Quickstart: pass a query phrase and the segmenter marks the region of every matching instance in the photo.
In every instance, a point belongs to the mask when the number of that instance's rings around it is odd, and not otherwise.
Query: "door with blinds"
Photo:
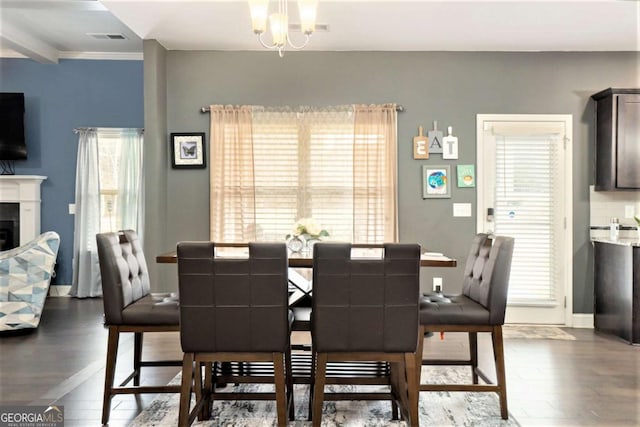
[[[477,115],[478,198],[477,225],[478,231],[515,237],[515,243],[509,287],[506,323],[521,323],[570,325],[572,309],[572,165],[571,161],[572,115]]]

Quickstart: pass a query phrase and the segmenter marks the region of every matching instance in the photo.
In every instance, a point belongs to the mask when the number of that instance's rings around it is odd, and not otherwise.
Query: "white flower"
[[[303,235],[307,237],[317,238],[322,237],[329,236],[329,234],[315,219],[311,218],[301,218],[294,224],[293,229],[291,235],[296,236]]]
[[[322,229],[321,227],[316,221],[311,218],[309,218],[307,222],[305,227],[307,231],[307,233],[313,236],[317,236],[321,233]]]

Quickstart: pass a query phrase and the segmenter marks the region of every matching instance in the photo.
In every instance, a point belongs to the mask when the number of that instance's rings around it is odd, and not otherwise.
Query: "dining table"
[[[294,312],[295,318],[292,330],[305,331],[310,330],[310,318],[312,291],[312,285],[309,274],[305,275],[300,269],[313,269],[313,257],[312,250],[307,251],[290,252],[288,257],[289,269],[288,279],[289,283],[289,305]],[[457,267],[457,260],[438,252],[422,251],[420,262],[420,267]],[[248,252],[247,243],[216,243],[216,256],[226,257],[247,256]],[[383,244],[352,244],[352,256],[364,258],[382,258]],[[156,263],[173,264],[177,263],[177,251],[170,251],[156,256]]]
[[[311,313],[312,285],[309,272],[313,267],[313,255],[312,250],[297,252],[290,252],[288,257],[289,269],[288,277],[289,285],[289,306],[295,317],[291,330],[309,332],[311,328],[310,317]],[[389,375],[389,368],[387,364],[382,362],[352,362],[354,363],[329,364],[327,368],[327,375],[334,375],[338,377],[357,376],[362,378],[370,384],[386,384],[384,378]],[[310,346],[307,344],[291,345],[292,350],[300,350],[292,354],[293,377],[294,383],[310,384],[311,375]],[[247,369],[259,375],[273,375],[272,368],[253,364],[224,363],[221,374],[227,375],[218,380],[223,383],[227,381],[232,382]],[[457,260],[438,252],[422,251],[420,261],[420,267],[457,267]],[[247,243],[216,243],[216,256],[225,257],[248,257],[248,250]],[[352,244],[352,257],[369,258],[381,258],[383,253],[383,244]],[[177,254],[175,250],[156,255],[156,262],[163,264],[177,264]]]
[[[441,253],[437,252],[422,252],[420,263],[421,267],[456,267],[457,263],[456,259],[448,257]],[[303,251],[301,252],[290,252],[288,260],[290,268],[313,268],[313,257],[311,251]],[[379,257],[382,253],[383,244],[352,244],[353,249],[352,252],[354,256],[367,257]],[[232,256],[236,254],[246,254],[247,243],[219,243],[215,246],[221,250],[220,256]],[[175,250],[163,253],[156,256],[156,262],[173,264],[177,263],[177,255]]]

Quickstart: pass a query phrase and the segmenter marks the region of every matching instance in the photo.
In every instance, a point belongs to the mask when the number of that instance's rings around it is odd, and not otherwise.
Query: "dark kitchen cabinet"
[[[617,336],[632,344],[640,344],[640,242],[636,240],[624,243],[618,242],[608,242],[603,240],[594,242],[594,328],[598,331]]]
[[[595,191],[602,191],[640,189],[640,89],[613,89],[609,88],[591,96],[595,103],[595,121],[596,125],[595,140],[595,174]]]

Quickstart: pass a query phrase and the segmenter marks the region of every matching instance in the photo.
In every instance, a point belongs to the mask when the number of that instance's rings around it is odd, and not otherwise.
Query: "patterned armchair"
[[[60,237],[57,233],[50,231],[44,233],[25,245],[9,250],[0,252],[0,331],[34,328],[38,327],[41,315],[52,277],[60,241]]]

